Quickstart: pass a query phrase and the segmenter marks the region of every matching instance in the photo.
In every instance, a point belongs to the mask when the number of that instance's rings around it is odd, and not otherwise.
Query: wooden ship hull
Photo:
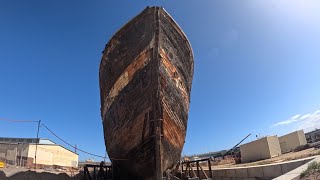
[[[188,40],[183,32],[171,17],[162,7],[148,7],[121,28],[109,41],[104,50],[100,66],[99,74],[101,101],[101,113],[103,124],[105,143],[108,155],[114,165],[125,172],[133,174],[144,179],[161,179],[163,174],[169,170],[179,161],[186,135],[192,78],[194,65],[192,50]]]

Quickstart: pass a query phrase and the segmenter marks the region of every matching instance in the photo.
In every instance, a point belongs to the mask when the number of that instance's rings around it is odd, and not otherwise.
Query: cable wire
[[[92,156],[98,157],[101,158],[106,158],[106,156],[97,155],[86,151],[78,148],[79,147],[74,146],[61,138],[55,133],[51,130],[43,123],[39,126],[42,127],[42,126],[46,129],[57,138],[69,146],[76,149],[77,150],[83,153],[88,154]],[[40,121],[32,120],[15,120],[3,118],[0,118],[0,121],[4,121],[18,123],[25,123],[38,122]],[[107,158],[107,159],[118,160],[128,160],[126,159],[109,158],[111,157]]]
[[[0,118],[0,121],[4,121],[11,122],[20,123],[18,122],[23,123],[35,122],[39,122],[40,121],[32,120],[15,120],[4,118]]]
[[[102,156],[91,153],[78,148],[79,147],[76,147],[66,141],[61,138],[51,130],[44,124],[42,123],[41,127],[42,126],[45,128],[52,134],[57,138],[66,144],[73,148],[77,149],[77,150],[86,154],[88,154],[96,157],[103,158],[107,158],[104,156]]]

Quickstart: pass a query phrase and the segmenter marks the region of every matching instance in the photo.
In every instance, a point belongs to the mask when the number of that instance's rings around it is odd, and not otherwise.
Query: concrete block
[[[220,177],[226,177],[226,170],[222,169],[217,171],[217,176]]]
[[[301,166],[305,164],[307,162],[303,161],[298,161],[297,163],[299,164],[296,166]]]
[[[282,175],[282,173],[281,166],[279,165],[274,165],[270,166],[264,166],[263,169],[264,177],[267,178],[274,178]]]
[[[229,177],[223,177],[223,180],[231,180],[231,178]]]
[[[218,171],[220,170],[213,170],[212,173],[213,177],[218,177]]]
[[[236,176],[239,177],[248,177],[248,173],[247,168],[239,168],[234,170],[236,170]]]
[[[235,177],[231,178],[231,180],[243,180],[243,178],[241,177]]]
[[[203,177],[204,178],[205,177],[202,171],[200,170],[199,169],[200,173],[200,178]],[[204,170],[204,171],[209,177],[209,170]],[[213,173],[212,172],[212,174],[213,174]]]
[[[253,177],[253,178],[257,177],[261,178],[259,177],[264,177],[264,175],[263,168],[261,167],[251,167],[253,168],[248,168],[248,177]]]
[[[223,177],[214,177],[214,180],[223,180]]]
[[[275,180],[288,180],[286,179],[294,180],[298,180],[300,179],[300,175],[303,171],[307,169],[309,164],[312,162],[320,162],[320,156],[318,156],[318,157],[301,166],[300,166],[285,174],[274,179]]]
[[[304,159],[304,164],[313,160],[314,159],[306,159],[305,161]]]
[[[284,174],[300,166],[301,166],[304,161],[299,162],[289,163],[281,164],[282,174]]]
[[[226,177],[237,177],[236,174],[236,170],[234,169],[226,169]]]

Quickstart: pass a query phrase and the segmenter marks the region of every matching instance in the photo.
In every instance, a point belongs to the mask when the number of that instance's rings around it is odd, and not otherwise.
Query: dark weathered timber
[[[191,179],[195,178],[200,179],[213,179],[213,176],[211,168],[211,159],[209,158],[205,158],[207,159],[203,159],[191,161],[187,161],[181,162],[180,167],[181,165],[181,179]],[[209,167],[209,170],[207,171],[204,170],[201,165],[201,164],[205,162],[207,163],[207,167]],[[196,167],[197,173],[195,173],[194,168],[195,167]],[[184,170],[184,166],[186,167]]]
[[[104,135],[107,152],[113,164],[123,172],[132,174],[143,179],[162,179],[163,173],[169,171],[179,160],[185,139],[187,126],[191,86],[194,66],[192,49],[185,35],[173,19],[163,8],[155,7],[148,7],[121,28],[111,39],[104,49],[99,72],[101,103],[101,114],[103,122]]]

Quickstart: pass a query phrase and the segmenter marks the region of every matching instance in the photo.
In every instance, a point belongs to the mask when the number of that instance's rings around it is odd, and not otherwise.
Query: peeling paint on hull
[[[121,28],[112,38],[106,46],[101,62],[99,73],[101,104],[101,113],[103,124],[105,142],[108,154],[114,164],[123,170],[143,178],[160,179],[163,173],[174,166],[180,158],[186,135],[192,78],[194,65],[192,49],[184,33],[167,12],[163,8],[155,7],[147,8]]]

